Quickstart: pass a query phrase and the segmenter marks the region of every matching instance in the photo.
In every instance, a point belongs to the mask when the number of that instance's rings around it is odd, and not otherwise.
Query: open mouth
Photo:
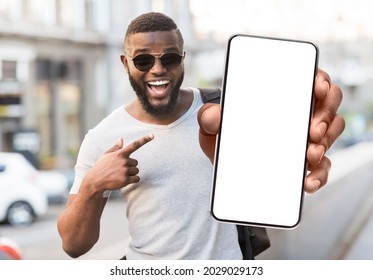
[[[168,87],[170,83],[170,81],[168,80],[160,80],[158,81],[151,81],[147,83],[147,85],[150,90],[153,94],[154,95],[158,97],[163,97],[167,95],[168,93]]]

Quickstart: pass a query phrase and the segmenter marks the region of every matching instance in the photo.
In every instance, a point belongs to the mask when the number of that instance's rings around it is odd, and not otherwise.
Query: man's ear
[[[128,63],[128,61],[125,55],[123,54],[121,54],[120,58],[123,65],[127,73],[129,72]]]

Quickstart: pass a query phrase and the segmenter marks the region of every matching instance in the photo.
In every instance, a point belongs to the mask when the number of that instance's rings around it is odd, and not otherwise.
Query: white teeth
[[[165,80],[161,81],[152,81],[147,83],[154,86],[159,86],[164,85],[169,83],[169,81]]]

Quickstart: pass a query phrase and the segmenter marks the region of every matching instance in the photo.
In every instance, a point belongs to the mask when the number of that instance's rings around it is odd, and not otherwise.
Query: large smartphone
[[[222,112],[221,124],[216,146],[211,203],[211,214],[217,221],[266,227],[293,228],[300,223],[302,209],[305,177],[307,173],[306,160],[306,152],[309,140],[309,129],[313,108],[313,91],[318,59],[318,49],[315,44],[305,41],[236,34],[228,39],[225,70],[222,88],[221,108]]]

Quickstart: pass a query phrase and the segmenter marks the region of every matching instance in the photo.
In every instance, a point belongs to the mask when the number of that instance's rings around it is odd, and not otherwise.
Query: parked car
[[[0,153],[0,221],[3,222],[5,221],[15,226],[28,225],[34,221],[36,217],[44,215],[47,211],[48,205],[47,194],[36,184],[36,173],[33,168],[29,166],[25,158],[19,154]]]
[[[22,154],[16,153],[0,153],[0,165],[8,166],[10,170],[11,169],[18,167],[17,174],[31,174],[32,180],[36,185],[46,193],[49,202],[61,202],[66,200],[69,190],[69,185],[68,178],[62,172],[51,170],[37,170]],[[1,179],[1,172],[0,177]]]
[[[62,199],[66,198],[68,191],[68,184],[67,179],[63,174],[52,171],[39,171],[26,160],[24,156],[18,153],[8,153],[0,152],[0,222],[7,222],[12,225],[16,226],[29,225],[37,218],[45,214],[48,208],[48,202],[55,199]]]
[[[56,171],[44,171],[39,170],[37,176],[37,183],[40,188],[47,194],[48,200],[51,203],[56,203],[65,202],[67,198],[69,192],[69,188],[68,179],[63,173]]]

